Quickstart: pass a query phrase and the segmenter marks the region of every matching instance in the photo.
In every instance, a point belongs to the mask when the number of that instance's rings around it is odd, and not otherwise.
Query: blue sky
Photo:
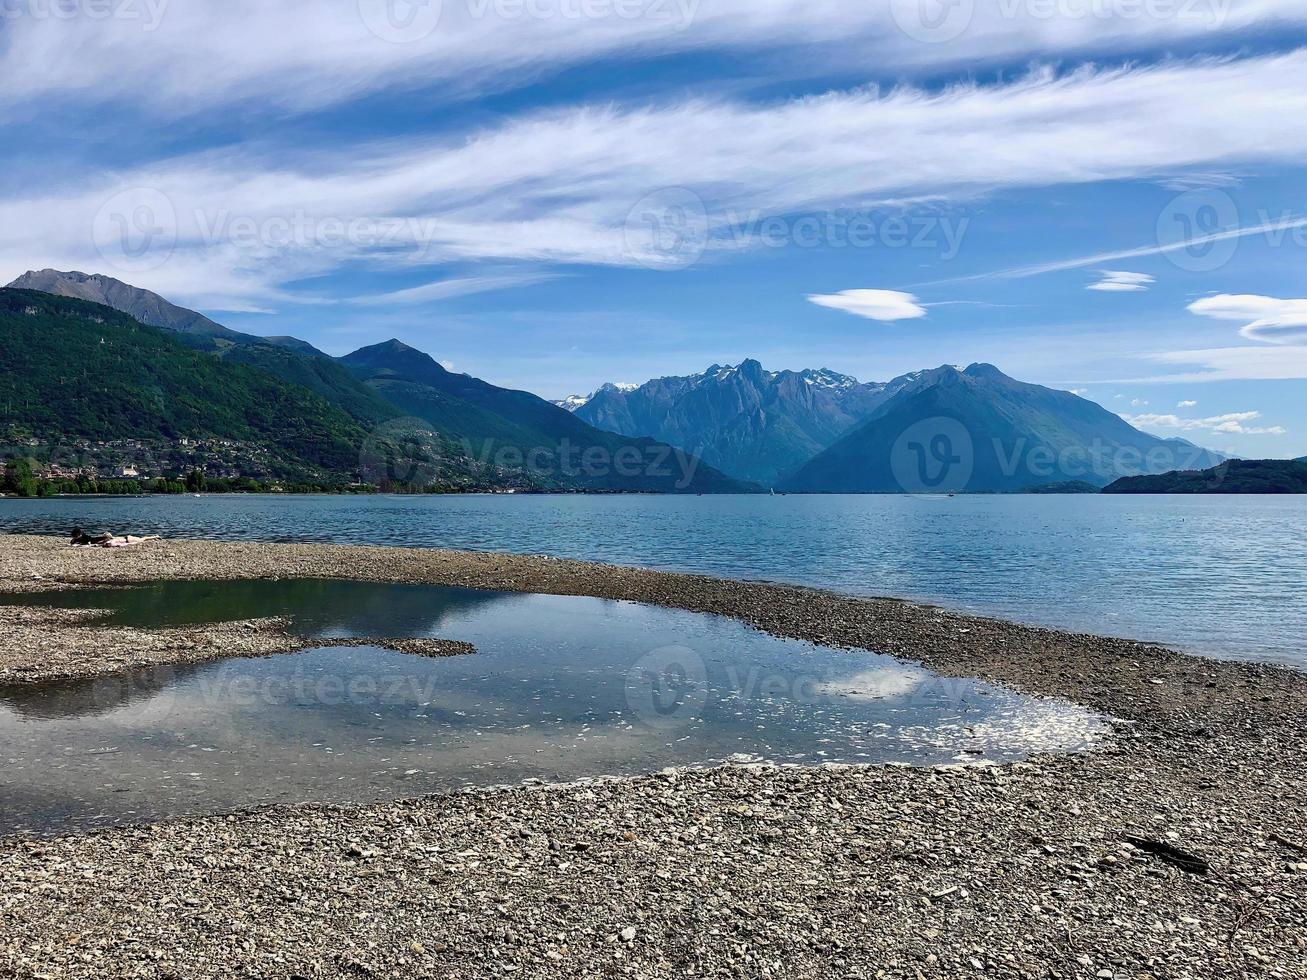
[[[0,280],[43,266],[105,273],[154,290],[243,331],[300,336],[334,354],[396,336],[471,374],[552,397],[755,357],[771,368],[830,367],[871,381],[942,363],[992,362],[1021,379],[1077,390],[1151,431],[1247,456],[1307,455],[1307,6],[1287,0],[437,0],[281,0],[4,0],[0,31]]]

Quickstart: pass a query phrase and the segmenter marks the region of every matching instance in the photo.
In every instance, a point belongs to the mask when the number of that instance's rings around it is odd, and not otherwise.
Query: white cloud
[[[1101,270],[1101,280],[1086,286],[1090,290],[1108,292],[1139,292],[1146,291],[1150,285],[1155,282],[1155,278],[1147,274],[1122,271]]]
[[[265,302],[287,283],[360,262],[400,269],[479,260],[644,265],[629,237],[634,206],[675,190],[677,207],[702,200],[709,258],[731,247],[711,237],[728,226],[729,212],[773,215],[931,196],[959,196],[993,188],[1055,185],[1134,177],[1240,160],[1300,160],[1307,155],[1307,126],[1284,126],[1285,119],[1307,118],[1306,50],[1279,56],[1073,72],[1040,71],[1001,85],[962,84],[933,91],[859,89],[765,104],[705,100],[627,109],[611,105],[544,111],[480,131],[354,147],[272,149],[252,145],[171,159],[94,180],[80,174],[68,184],[23,185],[22,195],[0,200],[0,276],[14,277],[34,265],[114,271],[95,250],[89,232],[106,202],[124,188],[153,187],[170,201],[177,214],[177,248],[144,284],[184,300]],[[394,230],[383,246],[317,234],[287,242],[278,234],[240,242],[224,232],[223,216],[265,227],[303,213],[313,225],[362,219]]]
[[[1087,396],[1089,392],[1088,389],[1082,388],[1072,388],[1074,389],[1069,389],[1071,393],[1081,397]]]
[[[1257,411],[1246,411],[1196,419],[1181,418],[1173,414],[1157,414],[1121,415],[1125,420],[1135,426],[1147,429],[1171,429],[1183,431],[1203,431],[1231,435],[1284,435],[1287,430],[1280,426],[1250,426],[1246,424],[1261,417],[1261,413]]]
[[[1196,400],[1183,400],[1178,403],[1177,407],[1182,409],[1196,407],[1198,403]]]
[[[1289,344],[1307,339],[1307,299],[1278,299],[1266,296],[1221,294],[1201,299],[1189,305],[1188,309],[1195,314],[1216,319],[1245,322],[1239,333],[1247,339],[1277,344]]]
[[[1146,407],[1150,404],[1148,401],[1139,399],[1133,399],[1130,404],[1135,408]]]
[[[832,294],[821,294],[809,295],[806,299],[817,305],[842,311],[866,318],[886,322],[924,317],[928,311],[918,303],[914,295],[899,291],[876,289],[851,289]]]

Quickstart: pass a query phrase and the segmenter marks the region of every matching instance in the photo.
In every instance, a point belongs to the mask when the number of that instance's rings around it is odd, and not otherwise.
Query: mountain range
[[[639,386],[605,385],[589,397],[567,399],[570,409],[594,425],[631,435],[646,434],[692,451],[729,474],[781,490],[797,492],[1011,492],[1055,484],[1105,485],[1122,476],[1215,465],[1225,457],[1179,439],[1165,440],[1144,433],[1097,404],[1073,394],[1013,380],[991,365],[947,366],[903,375],[886,382],[864,383],[829,369],[769,372],[753,359],[734,366],[714,365],[701,374],[656,379]]]
[[[599,430],[541,398],[446,371],[429,356],[394,340],[336,359],[295,338],[263,338],[237,332],[149,292],[104,276],[46,270],[26,274],[0,293],[5,358],[0,363],[0,393],[10,440],[48,445],[79,439],[103,443],[126,439],[160,445],[199,440],[240,446],[238,469],[322,484],[360,482],[402,488],[716,492],[752,489],[666,443]]]
[[[1224,457],[1181,439],[1161,439],[1141,431],[1095,403],[1068,392],[1016,381],[989,364],[974,364],[964,369],[946,366],[920,376],[880,406],[857,429],[812,459],[782,482],[785,489],[804,492],[964,492],[1016,492],[1047,484],[1078,481],[1101,487],[1121,477],[1186,468],[1204,468],[1218,464]]]
[[[772,487],[782,478],[847,433],[896,390],[889,385],[861,384],[856,379],[828,370],[766,371],[757,360],[746,360],[736,366],[713,365],[700,375],[655,379],[643,385],[605,385],[573,409],[578,417],[595,426],[632,436],[643,435],[665,441],[701,456],[706,462],[740,478]]]
[[[1102,487],[1122,477],[1212,467],[1225,458],[1184,441],[1155,438],[1085,398],[1012,379],[991,365],[946,366],[867,383],[829,369],[767,371],[757,360],[712,366],[701,374],[603,386],[591,395],[552,402],[447,370],[428,354],[393,339],[335,359],[300,339],[247,335],[112,277],[45,270],[26,274],[0,293],[6,355],[0,381],[11,440],[142,439],[168,445],[206,437],[241,446],[238,471],[252,467],[321,483],[358,481],[393,487],[679,492],[736,492],[768,487],[795,492],[1008,492],[1065,486]]]

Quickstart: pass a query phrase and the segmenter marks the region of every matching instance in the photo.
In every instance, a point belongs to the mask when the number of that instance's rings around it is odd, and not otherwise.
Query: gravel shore
[[[140,629],[95,625],[96,611],[0,606],[0,629],[6,640],[0,651],[0,685],[39,684],[113,674],[140,668],[192,664],[237,657],[257,657],[296,652],[323,645],[323,641],[288,633],[286,620],[274,618],[235,621],[188,628]],[[422,638],[347,638],[331,640],[331,646],[372,646],[413,655],[436,657],[475,654],[473,645],[456,641]]]
[[[950,676],[979,676],[1031,694],[1069,698],[1119,718],[1115,735],[1100,752],[996,768],[923,769],[730,767],[561,786],[487,791],[360,807],[297,806],[56,840],[0,841],[0,977],[482,977],[486,976],[1011,977],[1307,977],[1307,813],[1302,809],[1307,675],[1270,666],[1207,661],[1149,645],[997,622],[904,602],[531,557],[330,546],[163,542],[117,551],[74,550],[48,538],[0,537],[0,590],[183,578],[313,577],[441,584],[626,599],[732,616],[778,635],[895,654]],[[37,632],[6,644],[0,667],[12,679],[98,674],[115,649],[104,630],[74,618],[25,624]],[[266,622],[223,626],[249,643],[276,642],[277,625]],[[156,662],[188,660],[187,636],[149,648]]]

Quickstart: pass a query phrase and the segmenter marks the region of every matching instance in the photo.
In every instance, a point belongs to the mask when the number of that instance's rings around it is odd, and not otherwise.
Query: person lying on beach
[[[143,536],[128,535],[118,536],[105,532],[90,535],[79,527],[72,531],[71,545],[81,547],[93,547],[112,548],[123,547],[160,539],[159,535]]]
[[[72,532],[71,543],[76,546],[102,545],[113,539],[114,535],[105,532],[101,532],[94,534],[89,534],[80,527],[75,527]]]

